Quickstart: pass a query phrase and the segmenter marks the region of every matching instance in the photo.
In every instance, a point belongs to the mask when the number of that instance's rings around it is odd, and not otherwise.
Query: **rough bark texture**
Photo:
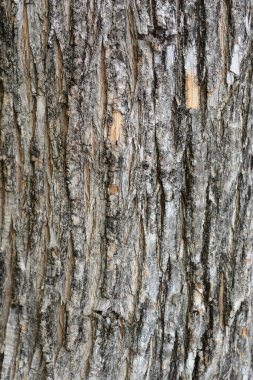
[[[0,0],[1,75],[0,80],[0,220],[1,226],[0,289],[1,379],[113,380],[222,379],[247,380],[253,378],[251,358],[252,350],[252,183],[253,152],[252,147],[252,0]]]

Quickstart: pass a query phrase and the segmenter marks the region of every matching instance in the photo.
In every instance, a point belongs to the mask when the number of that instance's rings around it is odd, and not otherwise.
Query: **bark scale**
[[[223,379],[246,380],[252,378],[252,170],[253,166],[252,131],[252,0],[86,0],[1,0],[0,5],[0,172],[0,251],[0,335],[1,339],[0,366],[1,379],[115,380],[170,379]]]

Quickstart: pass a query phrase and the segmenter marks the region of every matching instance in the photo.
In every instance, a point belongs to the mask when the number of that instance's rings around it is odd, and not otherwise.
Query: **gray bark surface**
[[[252,136],[252,28],[253,4],[250,0],[0,0],[0,174],[0,379],[5,380],[80,380],[156,380],[217,379],[252,380],[252,245],[253,241],[252,200],[253,141]]]

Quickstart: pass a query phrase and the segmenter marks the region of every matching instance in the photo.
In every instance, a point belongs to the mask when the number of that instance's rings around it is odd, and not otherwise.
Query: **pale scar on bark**
[[[122,125],[123,117],[123,115],[118,111],[114,111],[113,114],[113,119],[109,132],[109,136],[111,143],[116,144],[120,138]]]
[[[108,188],[108,192],[111,194],[117,194],[119,191],[119,186],[114,184],[111,184]]]
[[[250,336],[250,332],[248,328],[242,328],[241,333],[241,335],[245,338],[249,337]]]
[[[186,82],[185,86],[186,90],[186,104],[188,109],[199,109],[199,93],[200,93],[199,89],[199,85],[197,84],[197,80],[196,76],[194,72],[188,72],[186,75]]]

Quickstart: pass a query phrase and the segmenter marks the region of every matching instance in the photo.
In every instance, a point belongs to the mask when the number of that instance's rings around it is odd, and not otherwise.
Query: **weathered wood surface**
[[[252,169],[253,165],[252,136],[252,0],[247,0],[1,0],[0,5],[0,96],[1,121],[0,138],[0,223],[1,227],[0,290],[1,379],[113,380],[176,379],[252,379]]]

